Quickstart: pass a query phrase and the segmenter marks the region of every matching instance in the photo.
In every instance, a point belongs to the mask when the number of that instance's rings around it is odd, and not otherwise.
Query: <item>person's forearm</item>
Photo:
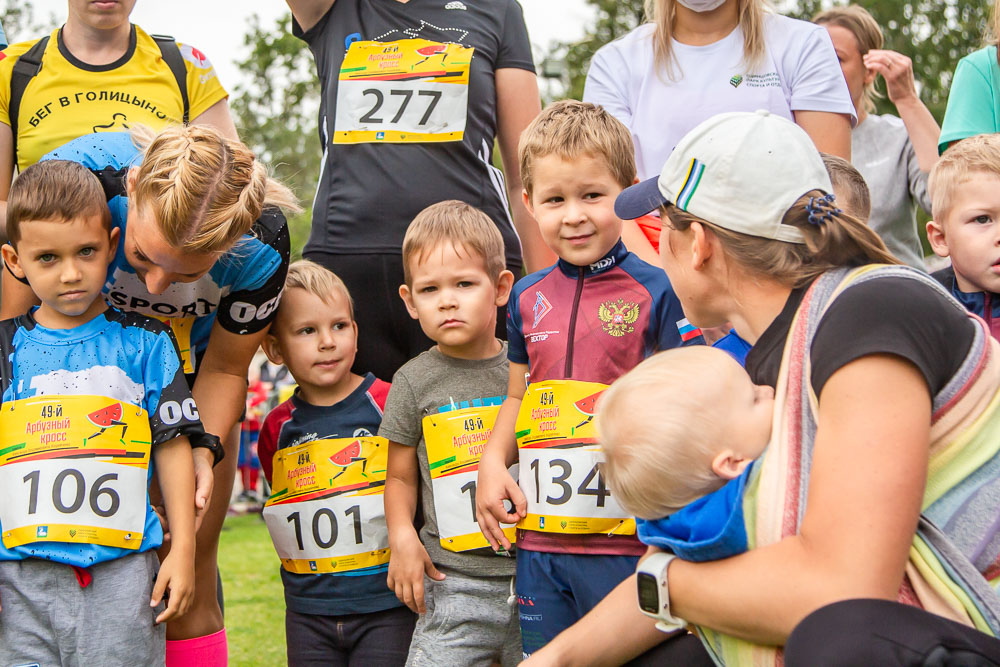
[[[896,103],[897,110],[906,127],[908,135],[915,152],[921,171],[928,172],[932,169],[938,158],[938,142],[941,131],[940,127],[927,107],[918,98],[914,97],[904,102]]]
[[[533,655],[551,657],[556,664],[570,666],[584,665],[600,667],[604,666],[621,665],[666,640],[670,635],[655,629],[655,620],[642,614],[638,607],[635,575],[632,575],[617,586],[595,607],[579,621],[561,633],[540,651]]]
[[[157,476],[166,511],[171,538],[170,545],[171,553],[183,550],[187,557],[193,559],[195,549],[194,514],[194,505],[193,501],[195,484],[190,455],[190,443],[186,437],[179,436],[154,448],[154,458]]]
[[[414,524],[417,500],[417,487],[406,480],[387,474],[384,496],[384,505],[390,549],[392,544],[416,535]]]
[[[517,417],[521,405],[522,399],[508,396],[503,402],[498,412],[497,417],[481,458],[496,458],[503,461],[504,466],[508,468],[517,460],[518,454],[516,441],[514,437]]]
[[[204,367],[198,374],[192,391],[205,431],[218,436],[224,440],[239,419],[244,409],[247,385],[246,377]]]

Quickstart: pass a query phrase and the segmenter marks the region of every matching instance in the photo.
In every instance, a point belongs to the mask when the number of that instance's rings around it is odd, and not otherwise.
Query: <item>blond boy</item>
[[[931,173],[929,184],[932,202],[933,220],[927,223],[927,236],[933,251],[941,257],[951,257],[951,266],[935,273],[936,277],[968,310],[986,319],[995,338],[1000,338],[1000,211],[1000,134],[974,136],[952,145],[937,162]]]

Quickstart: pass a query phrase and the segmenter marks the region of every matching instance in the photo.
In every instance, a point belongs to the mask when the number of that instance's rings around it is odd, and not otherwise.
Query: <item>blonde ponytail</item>
[[[169,245],[194,253],[225,252],[249,232],[265,206],[277,206],[293,211],[300,210],[294,196],[288,188],[268,176],[266,168],[244,144],[224,138],[216,129],[202,125],[168,127],[158,133],[141,126],[131,129],[133,141],[144,153],[130,197],[137,208],[149,208],[158,222],[162,234]]]

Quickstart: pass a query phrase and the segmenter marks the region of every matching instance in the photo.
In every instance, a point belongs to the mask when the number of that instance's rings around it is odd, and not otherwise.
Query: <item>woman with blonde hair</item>
[[[1000,132],[1000,33],[1000,1],[996,1],[993,7],[990,25],[985,36],[986,46],[962,58],[957,65],[952,82],[938,146],[939,152],[943,152],[950,144],[975,135]]]
[[[863,176],[872,195],[872,206],[869,223],[895,256],[915,268],[924,269],[923,252],[917,229],[916,209],[918,205],[930,215],[931,204],[927,184],[930,171],[937,160],[937,144],[941,129],[928,108],[922,103],[916,90],[911,59],[900,53],[885,49],[882,30],[872,15],[860,5],[836,6],[813,17],[814,23],[824,26],[831,36],[859,121],[851,133],[852,163]],[[879,74],[885,79],[889,100],[896,106],[899,116],[874,114],[875,82]]]
[[[703,120],[718,112],[766,110],[794,121],[808,133],[820,151],[851,159],[850,131],[856,114],[828,36],[814,25],[772,13],[764,0],[645,0],[650,21],[600,49],[593,57],[585,86],[584,100],[603,106],[627,126],[633,135],[639,179],[655,176],[682,136]],[[647,224],[645,237],[630,223],[622,233],[629,248],[654,263],[659,224]]]
[[[244,409],[248,367],[276,311],[289,261],[289,233],[281,208],[297,210],[291,191],[269,177],[266,168],[248,148],[207,126],[171,126],[156,133],[140,127],[131,133],[85,134],[43,157],[78,161],[97,173],[105,188],[114,226],[120,229],[121,241],[109,268],[103,294],[110,304],[122,310],[139,312],[169,322],[178,343],[185,369],[208,439],[193,444],[197,481],[196,504],[202,517],[197,537],[196,576],[197,597],[189,613],[168,627],[167,664],[225,665],[226,639],[217,591],[216,549],[236,470],[237,456],[230,437]],[[37,301],[29,288],[4,271],[2,317],[23,313]],[[227,443],[223,466],[211,471],[224,452],[219,439]]]
[[[706,653],[723,666],[1000,665],[1000,599],[994,587],[1000,574],[1000,528],[995,521],[1000,467],[1000,350],[985,322],[967,311],[928,275],[897,263],[871,228],[838,208],[827,173],[808,136],[789,121],[761,112],[719,114],[688,133],[656,177],[624,191],[615,204],[620,217],[636,216],[659,204],[665,216],[661,244],[662,264],[692,324],[705,327],[732,320],[753,344],[745,365],[754,383],[775,387],[774,411],[768,448],[751,466],[735,515],[750,550],[726,559],[691,563],[651,547],[639,565],[637,578],[625,581],[588,614],[525,664],[619,664],[668,637],[658,627],[675,633],[670,644],[695,642],[682,628],[695,626]],[[638,585],[643,612],[635,605]]]

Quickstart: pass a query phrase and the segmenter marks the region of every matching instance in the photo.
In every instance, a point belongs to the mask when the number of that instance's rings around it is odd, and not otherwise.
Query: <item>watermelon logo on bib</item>
[[[123,430],[121,436],[123,439],[127,428],[127,424],[121,420],[123,413],[122,404],[118,402],[99,410],[89,413],[86,418],[101,430],[87,438],[92,439],[104,433],[106,430],[115,426],[122,426]]]
[[[346,472],[348,468],[355,463],[360,462],[362,465],[361,475],[367,478],[366,469],[369,456],[362,456],[363,448],[360,440],[356,440],[328,458],[335,465],[341,467],[341,471],[336,474],[333,479],[335,479]]]
[[[579,428],[587,424],[592,421],[596,413],[596,407],[598,398],[604,393],[604,389],[591,395],[579,400],[574,403],[575,408],[587,418],[574,428]]]

